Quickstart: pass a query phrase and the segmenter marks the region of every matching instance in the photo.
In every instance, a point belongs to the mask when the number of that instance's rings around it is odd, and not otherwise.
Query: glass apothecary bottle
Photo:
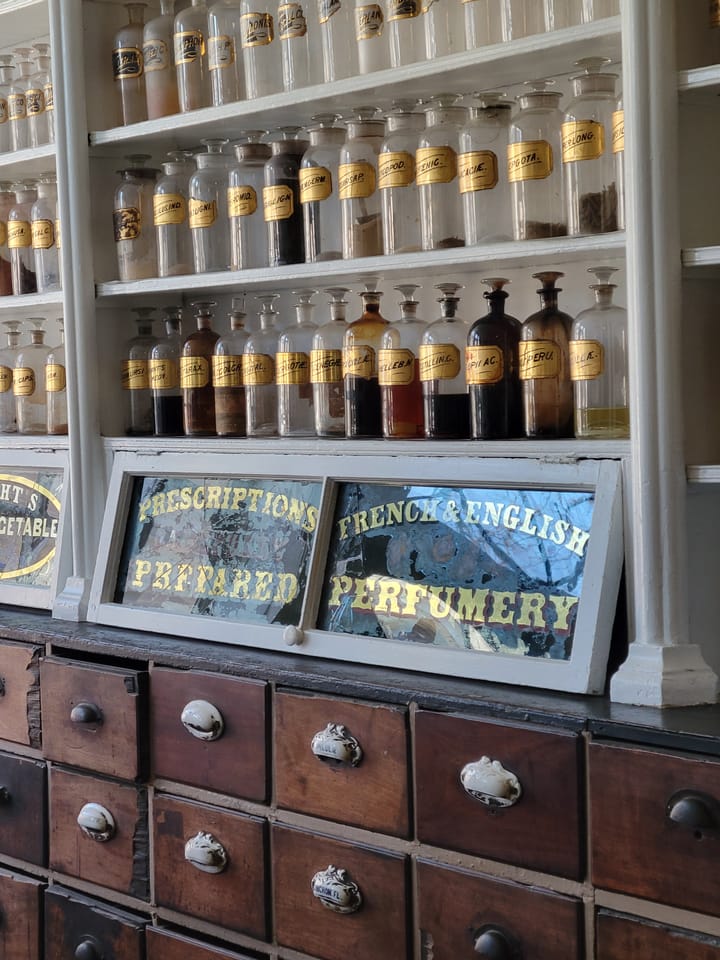
[[[429,439],[466,439],[470,437],[470,409],[468,388],[465,372],[465,351],[468,335],[468,323],[457,314],[459,299],[456,295],[461,286],[452,282],[434,285],[442,294],[438,300],[441,310],[441,317],[427,326],[423,334],[419,350],[419,360],[420,378],[422,383],[425,437]]]
[[[503,32],[503,40],[507,42],[522,37],[545,32],[546,28],[546,0],[503,0],[502,18]]]
[[[318,262],[342,258],[342,221],[338,188],[340,153],[345,137],[345,130],[334,125],[339,118],[334,114],[314,116],[307,130],[310,140],[310,145],[302,157],[300,173],[300,200],[304,222],[305,254],[307,262]]]
[[[522,386],[524,429],[527,438],[548,439],[571,437],[573,433],[573,389],[570,377],[569,354],[569,339],[573,318],[558,309],[558,294],[561,290],[554,285],[564,273],[547,271],[532,275],[543,284],[538,291],[541,299],[541,309],[527,318],[522,324],[519,348],[519,374]]]
[[[150,20],[143,28],[143,38],[142,51],[145,76],[145,90],[147,118],[154,119],[179,113],[179,104],[176,71],[174,64],[174,42],[175,0],[160,0],[160,15]]]
[[[361,107],[354,110],[352,118],[347,121],[347,136],[340,153],[339,178],[338,191],[341,203],[343,254],[344,259],[380,255],[384,250],[380,193],[377,187],[377,172],[378,158],[384,134],[384,122],[380,119],[376,119],[377,111],[375,107]]]
[[[523,433],[522,404],[518,365],[520,322],[505,312],[505,304],[508,294],[503,288],[509,281],[504,278],[491,278],[481,281],[491,288],[483,294],[488,302],[488,312],[473,323],[469,329],[466,353],[466,377],[469,388],[471,420],[471,436],[475,439],[491,440],[521,437]]]
[[[278,395],[278,431],[281,436],[315,436],[314,398],[310,375],[310,357],[317,326],[313,320],[314,305],[311,301],[317,290],[298,290],[293,292],[298,299],[295,305],[296,321],[279,334],[276,358],[276,380]]]
[[[355,0],[354,18],[358,63],[358,73],[365,74],[390,68],[390,55],[387,31],[384,0],[369,3],[364,0]]]
[[[567,235],[567,228],[561,159],[562,155],[560,129],[563,117],[558,107],[561,93],[549,89],[552,81],[530,81],[529,88],[519,96],[520,109],[510,125],[507,159],[507,174],[510,184],[513,219],[513,235],[515,240],[526,240]]]
[[[386,0],[386,20],[385,29],[387,33],[390,56],[390,66],[396,68],[425,58],[425,39],[421,0]]]
[[[10,212],[16,201],[12,183],[5,181],[0,181],[0,296],[12,295],[13,291],[12,284],[11,253],[8,244],[8,222]]]
[[[624,132],[624,100],[621,92],[617,100],[612,117],[612,150],[614,158],[617,189],[617,226],[619,230],[624,230],[626,225],[625,218],[625,180],[624,163],[625,155]]]
[[[618,15],[620,11],[620,5],[619,0],[582,0],[582,21],[585,23]],[[714,4],[711,2],[711,12]]]
[[[300,165],[302,157],[309,145],[307,140],[297,139],[298,127],[282,127],[273,135],[270,143],[271,155],[264,165],[263,212],[266,230],[268,262],[271,267],[305,262],[303,213],[300,201]]]
[[[165,334],[150,347],[148,366],[149,385],[152,397],[153,431],[156,436],[183,436],[183,403],[180,385],[180,359],[184,341],[182,331],[182,307],[172,306],[162,309]]]
[[[347,326],[343,344],[343,370],[345,401],[346,436],[350,438],[369,438],[382,436],[382,407],[378,373],[378,355],[383,335],[389,323],[380,312],[380,300],[383,294],[377,290],[377,281],[373,279],[365,283],[365,290],[361,294],[363,309],[361,316]]]
[[[132,166],[118,172],[122,179],[115,192],[113,220],[119,280],[126,281],[144,279],[157,276],[157,251],[155,233],[153,226],[153,199],[155,184],[159,170],[143,166],[150,155],[131,155],[126,158]]]
[[[266,131],[247,130],[234,146],[235,162],[230,164],[227,194],[227,199],[230,233],[231,269],[236,270],[268,266],[268,253],[262,201],[264,182],[264,165],[272,153],[268,144],[260,142]]]
[[[58,345],[51,348],[46,358],[45,373],[47,417],[47,434],[52,435],[66,435],[68,430],[66,355],[64,341],[64,323],[63,318],[58,318],[58,324],[60,341]]]
[[[10,93],[14,72],[12,55],[0,55],[0,153],[6,153],[12,149],[10,130],[8,98]]]
[[[45,345],[45,318],[29,318],[25,321],[32,326],[30,343],[18,349],[13,377],[13,391],[15,399],[18,434],[47,434],[47,401],[45,375],[47,356],[51,349]]]
[[[212,103],[207,46],[208,12],[205,0],[192,0],[192,5],[184,8],[175,16],[173,39],[179,106],[182,113],[208,106]]]
[[[591,267],[587,271],[595,276],[596,282],[589,286],[595,296],[595,305],[579,313],[572,325],[570,344],[570,374],[573,382],[575,435],[582,438],[603,439],[629,438],[628,372],[627,367],[627,312],[613,303],[613,291],[617,288],[610,281],[615,269],[608,267]]]
[[[54,172],[40,175],[37,186],[37,198],[31,209],[31,233],[37,289],[39,293],[54,291],[61,289],[59,257],[56,239],[57,207],[57,181]]]
[[[483,93],[477,95],[477,103],[470,107],[470,116],[459,136],[460,153],[458,157],[458,179],[463,211],[465,239],[468,245],[511,240],[513,235],[510,190],[506,164],[509,130],[513,103],[499,93]]]
[[[12,291],[15,296],[37,292],[37,279],[35,269],[35,261],[32,244],[31,210],[37,198],[37,192],[34,181],[25,181],[14,184],[12,188],[15,194],[15,202],[8,213],[7,237],[10,256]]]
[[[319,79],[319,63],[313,61],[314,44],[317,40],[318,26],[316,16],[315,0],[308,0],[304,4],[293,0],[279,0],[277,23],[280,43],[284,90],[290,91],[306,86]]]
[[[35,53],[35,59],[39,69],[44,73],[43,85],[45,125],[47,133],[47,139],[43,142],[55,143],[55,117],[54,86],[52,74],[52,62],[50,52],[50,44],[37,42],[31,45]]]
[[[278,436],[277,393],[275,374],[275,357],[278,339],[277,318],[274,303],[278,298],[279,294],[263,294],[256,298],[261,304],[259,315],[259,330],[252,332],[249,336],[244,349],[243,358],[243,376],[246,394],[246,424],[248,437]]]
[[[49,45],[39,44],[34,44],[32,54],[34,61],[26,96],[26,106],[29,146],[34,148],[49,143],[48,120],[48,114],[46,110],[45,93],[46,86],[50,81],[50,57],[39,52],[37,47],[49,49]]]
[[[250,99],[269,95],[282,89],[282,71],[280,41],[275,37],[274,5],[268,0],[261,2],[257,0],[241,0],[241,43],[246,95]]]
[[[415,156],[421,131],[424,127],[424,115],[415,111],[417,101],[396,101],[385,116],[385,134],[378,159],[378,187],[381,194],[384,254],[415,252],[421,250],[420,207],[419,192],[415,179]]]
[[[216,425],[214,399],[214,390],[212,380],[212,359],[219,336],[212,327],[213,321],[213,309],[217,304],[213,301],[197,301],[192,304],[195,314],[197,329],[184,340],[180,360],[180,383],[183,405],[183,428],[186,436],[210,436],[216,434]]]
[[[112,58],[113,77],[120,104],[123,125],[127,125],[147,119],[147,111],[143,54],[143,33],[146,2],[134,2],[124,4],[129,19],[114,36]]]
[[[464,49],[464,17],[463,4],[453,0],[426,0],[423,5],[424,44],[425,48],[424,55],[426,59],[431,60],[458,52]]]
[[[229,331],[217,340],[212,359],[212,379],[214,391],[216,430],[219,437],[246,437],[246,400],[242,366],[244,350],[249,335],[245,327],[244,298],[233,298],[229,318]]]
[[[13,388],[14,369],[16,365],[17,355],[20,347],[21,325],[19,321],[2,321],[6,331],[7,346],[0,350],[0,434],[17,433],[16,403]]]
[[[8,97],[8,118],[10,129],[10,148],[14,151],[29,148],[29,129],[27,121],[26,92],[30,83],[30,75],[32,71],[32,64],[29,58],[30,48],[17,48],[14,57],[16,76],[11,82]]]
[[[316,0],[323,59],[323,75],[326,84],[358,74],[357,47],[355,36],[354,7],[353,0]]]
[[[149,354],[155,342],[153,331],[154,308],[148,307],[133,308],[136,333],[126,344],[121,367],[121,385],[127,397],[127,427],[126,431],[129,436],[144,436],[153,434],[153,406],[149,380]]]
[[[193,170],[192,153],[188,151],[176,151],[168,154],[168,161],[162,164],[162,175],[155,184],[153,198],[153,219],[156,233],[158,276],[162,277],[182,275],[192,273],[194,268],[192,241],[189,224],[188,205],[189,179]]]
[[[420,195],[422,245],[424,250],[442,249],[463,246],[465,242],[462,205],[457,183],[459,142],[460,130],[467,118],[467,109],[457,105],[458,97],[453,94],[442,94],[430,99],[424,107],[426,114],[426,129],[420,134],[416,156],[416,178]]]
[[[544,0],[545,6],[545,31],[551,31],[564,29],[581,24],[583,17],[583,0]]]
[[[505,0],[462,0],[465,28],[465,49],[469,50],[504,41],[504,24],[503,9]]]
[[[419,351],[426,325],[417,315],[418,301],[413,298],[418,285],[408,284],[394,287],[402,295],[399,320],[389,324],[382,334],[378,356],[378,366],[382,415],[382,430],[384,438],[410,439],[424,437],[423,394],[419,371]]]
[[[316,434],[321,437],[345,437],[345,408],[342,351],[346,328],[347,288],[327,288],[324,292],[330,296],[329,306],[330,318],[327,322],[318,326],[313,337],[310,359],[310,378],[312,384]]]
[[[217,106],[238,101],[244,98],[244,73],[242,68],[241,51],[240,5],[236,0],[220,0],[210,6],[208,12],[208,37],[207,52],[213,104]]]
[[[600,73],[602,65],[608,62],[602,58],[588,58],[575,63],[585,71],[571,78],[574,97],[567,106],[561,130],[562,142],[563,179],[565,184],[569,231],[572,236],[611,232],[618,229],[618,197],[615,160],[611,147],[613,114],[616,106],[615,89],[616,74]]]
[[[196,155],[197,171],[190,177],[188,206],[190,231],[192,240],[194,268],[196,273],[227,270],[230,260],[229,227],[227,204],[227,186],[230,158],[222,152],[227,140],[222,139],[207,139],[201,141],[208,151]]]

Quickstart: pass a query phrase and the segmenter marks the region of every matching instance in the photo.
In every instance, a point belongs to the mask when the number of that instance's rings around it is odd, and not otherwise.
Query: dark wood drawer
[[[424,861],[418,861],[417,870],[419,922],[422,956],[440,960],[470,960],[477,956],[529,960],[580,960],[584,955],[584,942],[582,938],[582,903],[578,900],[530,887]]]
[[[47,864],[47,771],[44,763],[0,752],[0,854],[42,866]]]
[[[153,830],[155,893],[158,904],[261,939],[267,939],[266,897],[267,891],[266,850],[266,823],[260,819],[209,805],[156,794],[153,806]],[[206,872],[203,866],[211,867],[218,872]]]
[[[149,859],[147,791],[130,784],[80,774],[53,767],[50,776],[50,867],[57,871],[144,899],[149,897]],[[110,826],[105,830],[105,820]]]
[[[69,960],[73,957],[106,960],[144,960],[144,930],[146,922],[143,918],[112,908],[105,904],[59,887],[49,887],[45,895],[45,949],[44,960]]]
[[[48,657],[41,664],[41,688],[44,735],[43,750],[46,757],[55,761],[130,780],[141,778],[145,775],[144,755],[140,753],[141,736],[146,734],[142,728],[146,709],[146,673],[105,666],[94,666]]]
[[[596,927],[597,935],[596,960],[627,960],[631,958],[659,960],[720,960],[720,940],[686,930],[617,915],[603,911],[598,914]]]
[[[266,800],[267,790],[266,754],[267,750],[266,710],[267,685],[262,682],[199,672],[186,672],[157,668],[151,673],[151,730],[152,764],[155,777],[169,779],[260,802]]]
[[[3,640],[0,646],[0,739],[11,741],[39,748],[41,740],[40,711],[39,661],[41,652],[40,648]]]
[[[274,825],[272,830],[273,900],[276,939],[280,944],[325,960],[403,960],[408,956],[407,919],[408,905],[406,860],[403,856]],[[330,908],[326,903],[333,903],[353,912],[342,913]],[[361,900],[358,907],[358,889]]]
[[[409,809],[407,719],[405,711],[391,707],[318,696],[279,692],[275,699],[274,764],[275,792],[278,804],[289,809],[400,836],[407,836],[409,831]]]
[[[575,734],[513,726],[453,715],[421,711],[415,717],[416,802],[418,838],[425,842],[572,878],[583,878],[584,840],[581,836],[581,738]],[[468,791],[486,795],[480,800]],[[499,763],[505,772],[500,771],[494,764]]]
[[[41,955],[42,936],[41,907],[43,884],[34,879],[0,869],[0,956],[5,960],[37,960]]]
[[[247,955],[231,951],[218,946],[207,945],[177,932],[159,928],[149,927],[146,932],[147,960],[250,960]]]

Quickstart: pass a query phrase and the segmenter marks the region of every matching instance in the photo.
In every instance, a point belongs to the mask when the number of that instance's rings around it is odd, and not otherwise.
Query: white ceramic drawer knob
[[[200,832],[186,842],[184,854],[186,861],[202,872],[217,874],[224,871],[228,862],[228,856],[223,846],[212,834],[205,832]]]
[[[500,761],[491,759],[483,755],[480,760],[469,763],[464,766],[460,774],[460,779],[463,787],[470,796],[489,807],[508,807],[514,805],[520,799],[522,792],[521,784],[516,775],[504,768]]]
[[[204,741],[213,741],[219,739],[224,731],[224,721],[221,713],[214,705],[204,700],[193,700],[186,704],[181,714],[181,721],[186,730],[193,736]]]
[[[311,742],[311,750],[317,759],[330,764],[346,765],[356,767],[361,762],[363,754],[362,748],[357,740],[344,725],[330,722],[325,728],[314,735]]]
[[[112,813],[99,803],[90,802],[84,805],[78,814],[77,822],[84,834],[97,842],[106,842],[112,839],[116,831],[116,826]]]
[[[313,896],[317,899],[328,909],[340,914],[351,914],[357,912],[362,904],[362,895],[358,886],[350,877],[349,873],[344,869],[329,865],[326,869],[315,874],[312,879],[311,886]]]

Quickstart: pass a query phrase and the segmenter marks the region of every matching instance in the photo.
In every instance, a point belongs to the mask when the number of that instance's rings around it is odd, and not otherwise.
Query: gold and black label
[[[247,386],[259,386],[273,384],[275,381],[275,372],[274,359],[272,356],[263,354],[243,354],[242,363],[243,378],[244,382]]]
[[[384,17],[382,9],[378,4],[368,4],[355,7],[355,20],[356,40],[361,41],[381,37],[384,25]]]
[[[55,244],[55,233],[53,221],[48,219],[38,219],[31,222],[31,241],[33,249],[49,249]]]
[[[30,397],[35,393],[36,385],[36,379],[34,369],[27,367],[16,367],[13,372],[13,392],[15,396],[26,397]]]
[[[135,240],[140,236],[142,228],[142,217],[139,209],[134,207],[116,209],[113,214],[114,236],[116,242],[127,240]]]
[[[263,188],[264,221],[269,222],[288,219],[293,215],[294,209],[294,199],[292,189],[286,186],[279,186],[267,186]]]
[[[0,126],[8,121],[8,103],[6,98],[0,96]]]
[[[179,386],[179,370],[178,361],[174,359],[168,359],[150,358],[148,364],[148,369],[149,385],[152,390],[162,390],[173,389]]]
[[[44,85],[43,89],[45,102],[45,110],[46,112],[54,110],[54,90],[52,82],[49,82]]]
[[[227,188],[227,193],[228,213],[229,217],[236,217],[249,216],[253,214],[257,211],[257,194],[254,188],[248,184],[244,186],[235,186]]]
[[[297,39],[306,35],[307,31],[307,24],[302,5],[299,2],[281,3],[278,8],[278,32],[281,40]]]
[[[372,379],[376,374],[376,357],[375,350],[369,345],[365,344],[344,348],[342,352],[343,377],[356,377],[366,379]]]
[[[600,159],[605,150],[605,133],[603,124],[595,121],[572,121],[561,124],[562,158],[563,163],[586,160]]]
[[[7,229],[7,223],[4,221],[0,221],[0,247],[3,247],[7,245],[8,236]]]
[[[189,225],[191,229],[207,228],[212,226],[215,222],[217,218],[217,204],[215,200],[200,200],[190,197],[188,206],[189,212]]]
[[[175,225],[181,225],[187,220],[187,203],[184,197],[178,194],[156,194],[153,198],[153,206],[154,226]]]
[[[519,379],[525,380],[556,378],[560,372],[560,352],[557,344],[550,340],[530,340],[519,342]]]
[[[112,62],[113,76],[114,80],[124,80],[138,78],[143,74],[143,55],[142,50],[136,47],[119,47],[112,51]]]
[[[214,387],[229,388],[238,388],[243,386],[243,360],[242,355],[213,355],[212,360],[212,381]]]
[[[301,352],[278,352],[275,359],[276,365],[276,383],[283,385],[304,385],[310,383],[310,360],[308,354]]]
[[[336,13],[341,9],[341,4],[340,0],[319,0],[318,9],[320,23],[325,23]]]
[[[376,189],[376,172],[374,167],[371,163],[363,161],[354,163],[340,164],[338,172],[339,186],[339,196],[341,200],[357,198],[368,198],[373,195]]]
[[[387,7],[387,18],[389,22],[391,21],[414,18],[420,15],[421,11],[421,6],[418,0],[388,0]]]
[[[507,151],[507,163],[508,181],[517,182],[536,179],[544,179],[550,176],[554,168],[553,153],[551,145],[547,141],[541,140],[535,141],[524,141],[508,145]]]
[[[712,28],[720,28],[720,0],[710,0],[709,5],[709,26]]]
[[[336,350],[320,349],[311,351],[310,358],[310,379],[312,383],[337,383],[343,380],[342,350]]]
[[[612,118],[612,152],[615,153],[623,152],[625,148],[624,141],[624,110],[613,111]]]
[[[604,350],[602,344],[595,340],[572,340],[569,344],[570,370],[571,381],[580,381],[596,379],[604,373]]]
[[[61,247],[61,221],[57,218],[54,225],[55,227],[55,244],[58,251]]]
[[[208,68],[210,71],[227,68],[231,66],[235,63],[235,45],[232,37],[225,35],[218,35],[208,38]]]
[[[330,171],[326,168],[318,166],[302,168],[300,172],[300,203],[325,200],[332,195],[332,176]]]
[[[45,370],[46,391],[50,393],[63,392],[66,388],[66,370],[64,365],[55,363],[46,365]]]
[[[381,349],[378,353],[378,380],[380,386],[403,386],[411,384],[415,379],[415,357],[411,350],[400,348],[393,349]]]
[[[6,393],[12,390],[13,384],[13,376],[14,372],[12,368],[0,364],[0,393]]]
[[[161,39],[156,38],[144,41],[142,52],[145,72],[161,71],[170,67],[170,54],[167,43]]]
[[[498,183],[498,166],[496,153],[489,151],[472,151],[458,155],[458,170],[459,190],[461,194],[493,189]]]
[[[437,183],[450,183],[457,177],[457,153],[449,146],[420,147],[416,152],[416,181],[418,185],[425,185]]]
[[[174,34],[174,53],[175,65],[189,64],[195,62],[207,53],[206,52],[204,36],[201,31],[195,30],[188,31],[179,31]]]
[[[460,352],[454,344],[421,344],[419,350],[419,368],[421,381],[429,381],[441,379],[453,379],[459,375],[461,368],[461,357]]]
[[[484,345],[480,346],[468,346],[465,351],[466,363],[466,380],[468,384],[479,385],[487,385],[497,383],[503,379],[504,371],[504,355],[502,350],[495,346]]]
[[[7,234],[8,246],[11,249],[28,248],[32,247],[32,234],[31,223],[24,221],[9,221],[7,227]]]
[[[403,151],[381,153],[378,159],[378,186],[380,190],[395,187],[405,187],[413,184],[415,180],[415,159],[410,153]]]
[[[26,90],[26,113],[28,117],[33,116],[37,116],[41,114],[45,111],[45,101],[43,89],[39,88]]]
[[[121,367],[121,384],[123,389],[128,390],[135,390],[148,389],[149,385],[148,374],[148,367],[146,362],[141,360],[123,360]]]
[[[210,383],[210,365],[208,361],[205,357],[192,356],[184,356],[180,358],[180,385],[181,389],[203,388]]]
[[[10,94],[8,97],[8,117],[11,122],[26,119],[26,100],[24,94]]]
[[[241,15],[241,43],[244,48],[271,44],[274,38],[274,23],[272,15],[268,13],[253,12]]]

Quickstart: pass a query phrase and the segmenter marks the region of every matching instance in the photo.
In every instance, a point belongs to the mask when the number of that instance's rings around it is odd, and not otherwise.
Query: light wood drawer
[[[0,870],[0,956],[5,960],[37,960],[41,955],[42,935],[41,908],[43,884],[37,880],[4,870]]]
[[[147,960],[251,960],[247,955],[228,950],[218,946],[204,944],[180,933],[162,928],[148,927],[147,932]],[[255,953],[253,957],[260,957]]]
[[[720,939],[712,938],[686,930],[618,915],[603,911],[598,914],[596,926],[597,936],[596,954],[597,960],[627,960],[631,958],[658,960],[720,960]]]
[[[41,652],[40,648],[3,640],[0,646],[0,738],[38,748],[41,741],[39,663]]]
[[[144,931],[147,920],[133,914],[112,908],[105,904],[60,887],[49,887],[45,895],[45,947],[44,960],[70,960],[75,957],[84,960],[144,960]]]
[[[47,862],[47,771],[44,763],[0,752],[0,855],[11,857],[44,867]]]

